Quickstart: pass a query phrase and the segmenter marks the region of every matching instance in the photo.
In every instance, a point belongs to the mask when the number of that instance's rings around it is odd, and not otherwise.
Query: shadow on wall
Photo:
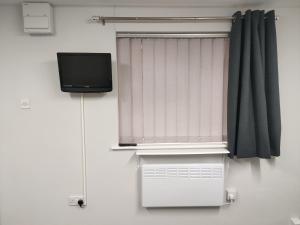
[[[251,172],[254,179],[258,181],[261,181],[261,164],[262,160],[268,163],[271,167],[275,167],[276,162],[276,158],[274,157],[270,159],[248,158],[246,159],[229,159],[230,168],[228,173],[230,174],[236,172],[232,170],[236,170],[236,167],[245,167],[248,165],[250,166]]]

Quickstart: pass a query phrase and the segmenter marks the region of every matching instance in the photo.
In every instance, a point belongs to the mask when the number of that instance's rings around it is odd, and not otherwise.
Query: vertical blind
[[[119,99],[119,143],[165,143],[188,142],[217,142],[225,140],[227,131],[226,123],[228,52],[228,38],[142,38],[117,38],[117,51]]]

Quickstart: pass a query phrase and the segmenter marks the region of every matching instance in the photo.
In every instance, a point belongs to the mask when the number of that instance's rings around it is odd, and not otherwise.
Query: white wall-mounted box
[[[53,17],[53,7],[48,3],[32,3],[24,2],[22,5],[23,11],[24,27],[24,31],[25,33],[36,34],[52,34],[54,30]]]

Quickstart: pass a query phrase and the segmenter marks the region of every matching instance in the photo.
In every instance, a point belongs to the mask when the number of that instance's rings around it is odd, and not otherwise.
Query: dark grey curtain
[[[240,158],[256,157],[267,158],[280,155],[280,144],[281,126],[279,96],[278,74],[277,51],[275,20],[275,11],[266,12],[259,10],[254,11],[248,10],[243,16],[240,11],[235,13],[230,36],[229,65],[228,98],[228,146],[230,153],[230,157],[236,156]]]

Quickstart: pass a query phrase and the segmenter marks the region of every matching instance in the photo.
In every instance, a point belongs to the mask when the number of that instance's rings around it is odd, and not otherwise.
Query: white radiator
[[[141,168],[142,186],[142,203],[143,207],[180,207],[203,206],[220,206],[224,204],[224,163],[202,163],[200,164],[143,164]]]

